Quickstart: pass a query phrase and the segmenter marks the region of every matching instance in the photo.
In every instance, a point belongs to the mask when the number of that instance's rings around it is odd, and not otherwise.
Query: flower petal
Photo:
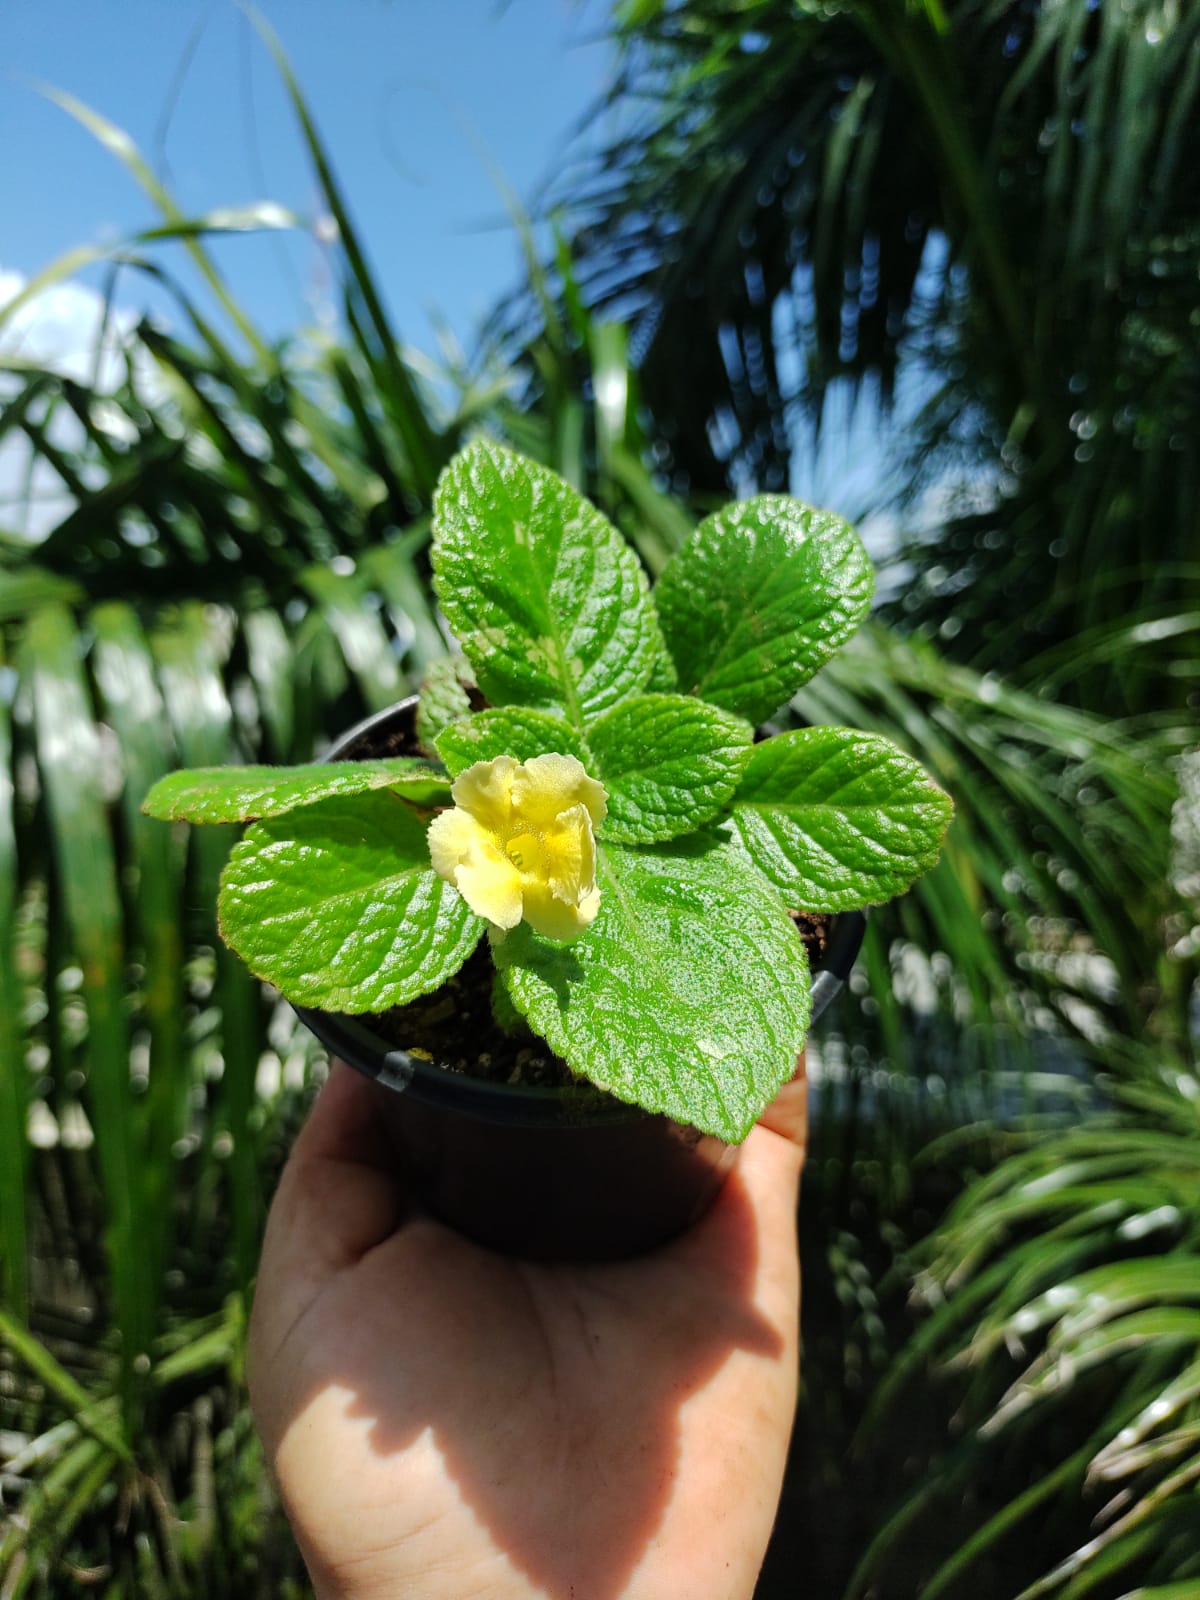
[[[428,828],[428,839],[431,861],[437,875],[456,886],[473,911],[502,928],[513,928],[521,918],[522,890],[520,874],[500,849],[491,833],[466,811],[457,807],[437,815]]]
[[[595,889],[580,905],[570,905],[553,895],[546,884],[526,884],[524,899],[524,917],[535,932],[561,942],[573,940],[584,933],[594,918],[599,905],[599,890]]]
[[[521,920],[523,904],[522,881],[517,869],[496,849],[486,854],[480,853],[458,868],[456,876],[457,887],[472,910],[499,928],[512,929]]]
[[[544,833],[542,855],[545,876],[553,896],[574,906],[594,887],[595,863],[595,848],[589,811],[580,803],[564,811]]]
[[[439,877],[452,884],[456,882],[456,869],[469,859],[474,851],[484,848],[490,841],[490,835],[468,812],[457,807],[437,814],[430,824],[427,835],[432,865]]]
[[[451,794],[455,804],[468,812],[481,824],[492,832],[497,833],[509,825],[512,809],[514,776],[520,770],[517,761],[510,756],[501,756],[489,761],[476,762],[461,773],[452,784]]]
[[[438,815],[429,827],[430,857],[437,874],[457,887],[470,907],[492,925],[495,934],[515,927],[523,915],[537,933],[562,942],[578,937],[596,917],[600,895],[595,883],[596,849],[592,823],[606,815],[606,794],[574,757],[549,752],[522,765],[507,755],[476,763],[461,773],[452,786],[455,807]]]
[[[547,827],[565,810],[579,802],[585,806],[593,823],[599,823],[607,813],[607,795],[601,784],[590,778],[582,764],[573,756],[549,753],[532,758],[523,764],[513,777],[511,791],[513,804],[527,821],[537,827]]]

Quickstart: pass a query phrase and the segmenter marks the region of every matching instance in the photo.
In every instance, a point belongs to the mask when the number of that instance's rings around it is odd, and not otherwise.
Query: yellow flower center
[[[526,833],[509,840],[506,846],[506,854],[520,872],[536,874],[540,872],[543,852],[537,836],[531,833]]]
[[[600,894],[595,882],[595,827],[606,815],[606,793],[574,757],[550,752],[522,764],[507,756],[476,763],[458,776],[450,790],[456,806],[435,818],[429,829],[430,856],[436,873],[457,887],[471,908],[501,930],[511,929],[524,917],[536,932],[558,940],[571,940],[586,930],[597,914]]]

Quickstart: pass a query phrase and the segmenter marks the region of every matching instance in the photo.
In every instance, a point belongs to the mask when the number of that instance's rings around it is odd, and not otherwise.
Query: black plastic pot
[[[560,1089],[499,1085],[450,1072],[393,1047],[361,1018],[297,1008],[299,1015],[328,1050],[377,1084],[380,1109],[414,1191],[431,1212],[481,1243],[510,1254],[534,1258],[605,1259],[631,1255],[654,1247],[686,1229],[706,1211],[737,1159],[738,1149],[709,1135],[597,1094],[592,1088]],[[835,918],[823,966],[814,974],[812,1018],[814,1022],[841,989],[861,945],[866,918],[854,911]],[[364,758],[397,748],[397,737],[411,732],[415,701],[411,698],[356,725],[334,743],[324,759]]]

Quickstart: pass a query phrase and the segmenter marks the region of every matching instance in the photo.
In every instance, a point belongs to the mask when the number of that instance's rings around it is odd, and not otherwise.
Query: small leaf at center
[[[752,730],[742,719],[690,697],[670,694],[648,694],[627,699],[588,727],[587,740],[596,762],[596,773],[608,792],[608,815],[603,825],[603,838],[614,842],[649,843],[677,837],[709,821],[734,793],[752,746]]]
[[[452,724],[439,735],[435,748],[453,778],[474,763],[508,755],[521,762],[549,752],[575,756],[587,767],[588,758],[579,737],[562,717],[522,707],[504,707],[485,711]]]

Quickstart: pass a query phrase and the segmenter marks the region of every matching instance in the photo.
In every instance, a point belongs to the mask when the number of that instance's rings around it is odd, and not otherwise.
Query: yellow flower
[[[606,815],[606,793],[575,757],[551,753],[520,763],[508,756],[475,763],[459,775],[450,789],[456,807],[435,817],[428,831],[431,864],[440,877],[456,886],[471,908],[501,930],[512,929],[524,917],[536,932],[561,941],[577,938],[595,919],[601,894],[595,883],[595,844],[593,828]]]

